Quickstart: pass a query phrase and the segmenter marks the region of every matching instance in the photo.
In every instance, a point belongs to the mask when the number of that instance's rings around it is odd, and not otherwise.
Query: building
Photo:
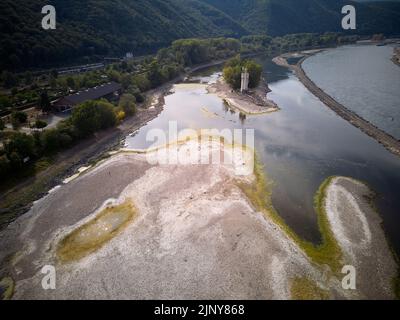
[[[113,101],[118,99],[122,89],[121,85],[115,82],[110,82],[105,84],[76,93],[59,99],[53,105],[53,110],[57,112],[65,112],[69,111],[78,105],[86,101],[93,100],[97,100],[103,98],[108,100]]]
[[[241,76],[241,93],[248,91],[249,85],[249,74],[247,68],[243,68]]]

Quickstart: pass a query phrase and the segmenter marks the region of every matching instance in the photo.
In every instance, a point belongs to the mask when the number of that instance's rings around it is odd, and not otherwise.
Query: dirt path
[[[345,120],[349,122],[354,126],[358,128],[384,146],[387,150],[400,157],[400,141],[372,124],[348,109],[334,99],[315,84],[307,75],[302,67],[302,63],[311,55],[308,54],[295,65],[290,65],[287,61],[285,57],[281,56],[273,59],[276,64],[289,68],[294,71],[296,75],[306,88],[323,102],[327,106],[334,111],[334,112]]]

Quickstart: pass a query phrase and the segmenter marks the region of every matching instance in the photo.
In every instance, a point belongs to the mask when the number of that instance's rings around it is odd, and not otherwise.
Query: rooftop
[[[115,82],[110,82],[105,84],[76,93],[62,98],[55,103],[55,105],[63,105],[67,104],[72,105],[77,105],[86,101],[91,100],[96,100],[101,98],[121,89],[121,85]]]

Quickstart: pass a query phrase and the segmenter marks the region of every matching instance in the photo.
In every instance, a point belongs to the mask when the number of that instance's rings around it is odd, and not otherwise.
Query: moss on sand
[[[137,212],[135,206],[130,202],[126,202],[120,205],[106,208],[101,212],[92,220],[73,231],[62,240],[61,241],[57,249],[57,256],[60,261],[64,263],[78,260],[98,250],[106,243],[123,231],[128,224],[136,217]]]
[[[251,183],[245,183],[239,182],[238,185],[256,209],[264,214],[275,222],[309,257],[313,262],[322,265],[328,265],[334,274],[338,274],[341,269],[342,252],[331,230],[327,215],[324,208],[325,196],[326,190],[333,178],[333,177],[326,179],[319,189],[315,196],[314,202],[315,208],[318,218],[318,223],[321,234],[322,240],[320,244],[316,245],[301,238],[291,229],[279,215],[273,207],[270,200],[271,196],[266,180],[263,168],[258,160],[256,161],[254,173],[255,173],[255,181]]]
[[[9,277],[4,277],[0,282],[0,299],[3,300],[10,300],[12,297],[14,293],[14,287],[15,287],[13,279]]]
[[[313,281],[307,278],[303,277],[299,277],[292,280],[291,285],[291,298],[294,300],[327,300],[330,298],[330,294],[328,290],[325,290],[321,288]]]

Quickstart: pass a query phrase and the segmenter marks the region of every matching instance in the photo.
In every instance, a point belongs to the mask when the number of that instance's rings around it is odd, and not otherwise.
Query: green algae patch
[[[301,238],[290,228],[272,206],[270,189],[266,181],[265,174],[262,166],[257,159],[254,168],[255,181],[251,183],[238,183],[239,187],[249,200],[256,210],[260,211],[267,217],[271,219],[304,251],[313,262],[319,265],[327,265],[332,270],[334,274],[339,274],[342,266],[342,252],[330,227],[327,215],[324,208],[326,190],[330,183],[334,177],[327,178],[319,189],[315,196],[314,201],[315,208],[318,218],[318,223],[321,234],[322,240],[320,244],[316,245]]]
[[[13,279],[9,277],[5,277],[7,278],[3,278],[0,282],[0,299],[3,300],[10,300],[12,297],[14,293],[14,289],[15,287]]]
[[[66,263],[79,260],[101,248],[106,243],[123,231],[128,224],[133,221],[137,214],[137,210],[131,202],[126,202],[120,205],[106,208],[101,212],[92,220],[78,228],[65,237],[60,243],[57,250],[57,256],[60,262]]]
[[[321,288],[313,281],[307,278],[303,277],[299,277],[291,280],[291,298],[294,300],[327,300],[330,298],[330,294],[328,290],[325,290]]]

